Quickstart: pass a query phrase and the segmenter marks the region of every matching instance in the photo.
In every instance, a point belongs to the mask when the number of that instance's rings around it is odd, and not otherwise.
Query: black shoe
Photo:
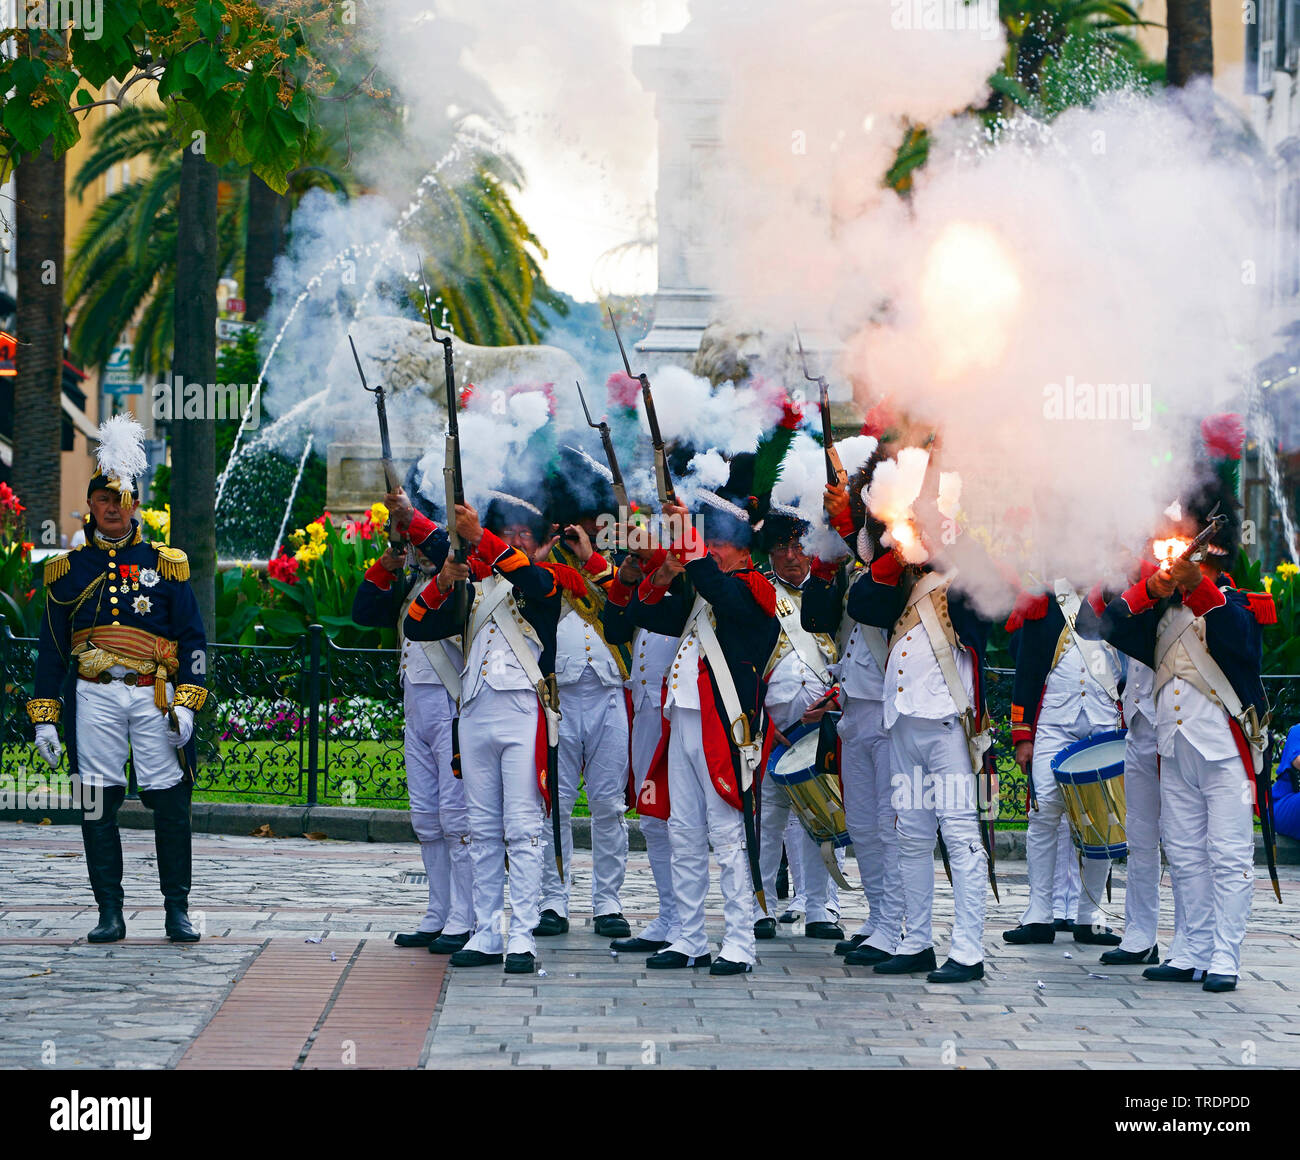
[[[1057,932],[1068,933],[1072,931],[1074,925],[1069,919],[1063,918],[1055,918],[1052,923],[1053,929]]]
[[[718,976],[744,974],[752,972],[752,965],[748,963],[737,962],[720,957],[710,965],[709,974],[713,976]]]
[[[630,936],[631,932],[629,924],[621,913],[596,916],[594,920],[594,933],[598,936],[610,938],[625,938]]]
[[[453,954],[463,949],[471,937],[471,932],[467,931],[460,934],[443,934],[427,947],[430,954]]]
[[[977,980],[984,978],[984,967],[982,962],[970,965],[961,964],[950,958],[939,968],[927,974],[927,982],[944,984],[949,983],[959,983]]]
[[[506,955],[504,973],[518,974],[535,973],[535,955],[529,951],[524,953],[511,953]]]
[[[442,935],[442,929],[431,932],[417,932],[409,934],[398,934],[393,941],[397,947],[428,947]]]
[[[890,953],[869,945],[863,944],[845,954],[844,959],[846,965],[859,966],[872,966],[885,962],[893,957]]]
[[[692,957],[679,952],[668,950],[662,950],[646,960],[646,968],[651,969],[667,969],[692,968],[709,966],[711,962],[711,956],[707,954]]]
[[[1211,973],[1207,973],[1202,986],[1203,990],[1209,992],[1226,992],[1235,991],[1237,984],[1237,976]]]
[[[914,954],[893,956],[875,966],[873,972],[883,974],[905,974],[923,971],[934,971],[937,966],[933,947]]]
[[[91,943],[105,943],[118,941],[124,938],[126,932],[122,907],[115,903],[101,904],[99,911],[99,922],[87,935],[87,941]]]
[[[856,950],[860,945],[866,941],[867,935],[856,934],[847,939],[837,942],[834,953],[841,956],[845,955],[851,951]]]
[[[833,922],[816,922],[805,924],[804,937],[824,940],[843,939],[844,931],[839,925]]]
[[[791,910],[787,910],[779,917],[778,921],[783,924],[792,924],[798,922],[803,916],[803,912]]]
[[[561,916],[553,910],[549,909],[541,912],[539,923],[533,932],[535,937],[546,937],[555,936],[567,933],[569,929],[569,922],[567,918]]]
[[[1202,969],[1188,968],[1176,968],[1167,963],[1156,966],[1150,967],[1143,971],[1143,978],[1153,981],[1168,982],[1182,982],[1189,983],[1202,981],[1205,977],[1205,973]]]
[[[504,958],[503,954],[489,954],[469,949],[462,949],[452,954],[449,961],[452,966],[461,967],[475,967],[501,964]]]
[[[656,952],[664,949],[671,945],[669,941],[654,940],[637,937],[613,940],[610,944],[611,949],[618,952]]]
[[[1004,942],[1015,945],[1036,944],[1050,944],[1054,942],[1056,929],[1052,924],[1046,923],[1021,924],[1014,929],[1003,932],[1002,937]]]
[[[1107,965],[1132,965],[1154,963],[1158,963],[1158,947],[1154,945],[1148,949],[1140,951],[1125,951],[1121,949],[1114,949],[1102,953],[1099,959],[1100,963]]]
[[[754,925],[754,932],[756,939],[769,940],[775,938],[777,933],[777,921],[770,917],[766,917],[757,921]]]
[[[165,931],[167,938],[174,942],[196,942],[200,940],[200,933],[194,929],[189,920],[185,907],[179,904],[171,902],[165,902]]]
[[[1123,939],[1107,926],[1098,930],[1086,925],[1076,924],[1072,927],[1074,942],[1082,944],[1112,946],[1119,946]]]

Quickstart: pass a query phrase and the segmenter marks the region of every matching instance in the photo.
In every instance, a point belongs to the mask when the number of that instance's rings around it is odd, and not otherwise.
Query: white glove
[[[184,747],[191,738],[194,728],[194,712],[186,706],[177,706],[172,710],[175,714],[179,731],[169,730],[169,740],[173,746],[179,749]]]
[[[51,768],[57,768],[61,759],[62,749],[56,726],[50,723],[36,724],[35,733],[36,749]]]

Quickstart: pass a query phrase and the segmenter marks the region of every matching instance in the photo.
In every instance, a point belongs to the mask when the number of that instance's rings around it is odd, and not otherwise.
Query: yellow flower
[[[312,543],[316,545],[323,543],[327,536],[327,531],[323,524],[319,522],[314,522],[309,524],[306,530],[311,539]]]
[[[1265,574],[1262,578],[1266,593],[1271,594],[1272,590],[1273,576]]]
[[[1277,565],[1276,572],[1281,576],[1292,577],[1300,573],[1300,566],[1290,562],[1284,562]]]
[[[371,522],[376,528],[381,529],[386,525],[390,513],[386,506],[381,502],[375,502],[370,509],[370,516]]]

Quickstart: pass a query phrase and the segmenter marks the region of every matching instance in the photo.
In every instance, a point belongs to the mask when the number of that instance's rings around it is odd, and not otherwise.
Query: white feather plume
[[[139,480],[147,471],[148,463],[144,448],[145,432],[141,424],[128,414],[112,416],[101,424],[97,433],[99,443],[96,454],[100,474],[129,486],[135,492]]]

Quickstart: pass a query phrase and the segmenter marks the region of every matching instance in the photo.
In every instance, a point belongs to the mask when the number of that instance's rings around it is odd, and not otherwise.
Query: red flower
[[[282,548],[280,556],[268,562],[268,574],[271,578],[290,584],[296,584],[299,561],[293,556],[287,555]]]
[[[1212,456],[1234,460],[1240,460],[1245,436],[1245,429],[1240,416],[1233,413],[1222,413],[1205,417],[1201,424],[1201,432],[1206,449]]]
[[[22,542],[22,554],[25,558],[34,548],[35,544],[31,542]]]
[[[617,371],[611,374],[606,384],[607,398],[613,404],[622,408],[636,408],[640,390],[640,381],[624,373]]]

